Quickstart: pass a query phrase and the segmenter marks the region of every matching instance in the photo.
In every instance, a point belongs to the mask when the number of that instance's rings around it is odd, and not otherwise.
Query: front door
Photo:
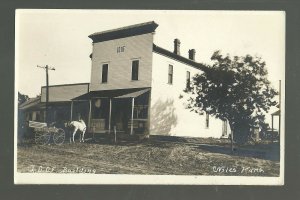
[[[127,130],[127,125],[129,120],[131,116],[131,108],[130,99],[113,99],[112,104],[111,122],[112,128],[116,127],[117,131],[126,132]]]
[[[91,118],[89,128],[90,126],[90,131],[96,133],[106,132],[108,129],[109,108],[109,99],[107,98],[98,98],[96,99],[92,99],[91,104]]]

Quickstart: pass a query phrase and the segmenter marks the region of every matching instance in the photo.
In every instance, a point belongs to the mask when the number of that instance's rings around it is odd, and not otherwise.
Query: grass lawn
[[[170,174],[175,175],[217,175],[240,176],[279,176],[279,143],[251,145],[240,147],[232,154],[230,150],[230,145],[228,140],[192,138],[166,137],[152,136],[149,140],[142,142],[120,142],[116,144],[111,143],[106,140],[100,140],[97,142],[91,142],[71,144],[67,143],[60,145],[53,144],[41,146],[30,143],[25,143],[18,146],[17,165],[18,172],[45,172],[46,167],[55,173],[73,173],[88,172],[100,174],[145,174],[166,175]]]

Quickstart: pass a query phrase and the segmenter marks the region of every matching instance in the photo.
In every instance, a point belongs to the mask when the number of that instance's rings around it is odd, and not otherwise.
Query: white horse
[[[65,123],[65,127],[67,127],[71,129],[73,129],[72,138],[70,136],[70,144],[71,142],[75,143],[75,140],[74,140],[76,132],[79,130],[82,134],[82,136],[80,133],[80,142],[84,142],[84,137],[86,130],[86,125],[84,121],[82,120],[78,120],[80,121],[73,121]]]

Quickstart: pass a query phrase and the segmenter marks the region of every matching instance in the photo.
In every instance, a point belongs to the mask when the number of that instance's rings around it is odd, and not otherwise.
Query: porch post
[[[281,122],[281,112],[278,117],[279,117],[279,121],[278,134],[280,136]]]
[[[272,117],[272,124],[271,122],[272,128],[272,135],[273,133],[273,129],[274,131],[273,126],[273,117],[275,116],[271,115]]]
[[[109,129],[109,135],[111,131],[111,116],[112,104],[112,100],[110,97],[110,101],[109,114],[109,125],[108,123],[109,127],[108,126]]]
[[[132,113],[131,118],[131,130],[130,135],[133,135],[133,122],[134,108],[134,98],[132,98],[132,111],[131,115]]]
[[[72,121],[73,109],[73,101],[71,101],[71,106],[70,117],[70,121]]]
[[[279,80],[279,121],[278,134],[280,138],[281,121],[281,80]]]

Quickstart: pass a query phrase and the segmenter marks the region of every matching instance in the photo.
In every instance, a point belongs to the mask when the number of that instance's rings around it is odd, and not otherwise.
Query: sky
[[[196,48],[196,61],[209,64],[210,58],[214,51],[219,50],[225,54],[242,56],[248,54],[261,56],[266,62],[269,73],[269,78],[277,89],[279,79],[284,79],[285,31],[285,12],[275,11],[171,11],[129,10],[17,10],[16,19],[16,80],[17,90],[32,97],[39,95],[41,86],[45,86],[45,70],[36,67],[38,65],[43,66],[48,65],[55,68],[55,71],[50,71],[49,75],[50,85],[90,82],[91,61],[89,56],[92,51],[92,42],[88,35],[97,32],[148,21],[154,21],[159,24],[154,39],[155,44],[171,51],[173,50],[173,40],[178,37],[181,42],[181,55],[188,57],[188,49]]]
[[[92,52],[92,40],[87,36],[93,33],[149,21],[154,21],[159,25],[154,36],[154,43],[173,52],[173,42],[176,37],[181,40],[181,55],[188,57],[188,49],[196,49],[195,61],[208,64],[214,51],[219,50],[224,54],[229,54],[233,56],[243,56],[247,54],[259,56],[265,61],[269,73],[268,77],[274,88],[278,90],[279,80],[282,80],[282,89],[284,93],[285,59],[285,13],[281,11],[186,11],[142,10],[35,10],[16,10],[15,61],[16,75],[15,73],[16,90],[31,97],[40,94],[41,88],[46,83],[45,70],[36,67],[48,65],[56,70],[49,72],[49,85],[90,82],[91,62],[89,56]]]

